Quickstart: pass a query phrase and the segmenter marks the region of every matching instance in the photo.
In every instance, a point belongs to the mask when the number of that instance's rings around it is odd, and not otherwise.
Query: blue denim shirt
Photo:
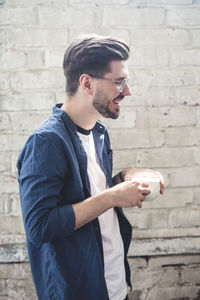
[[[90,186],[87,171],[87,157],[77,133],[76,126],[66,113],[60,109],[61,103],[53,107],[53,114],[38,127],[29,138],[21,152],[17,164],[21,203],[23,218],[27,241],[27,245],[33,278],[39,300],[109,300],[104,274],[103,255],[100,227],[97,219],[83,226],[79,230],[74,230],[75,218],[72,204],[82,201],[90,196]],[[102,122],[97,122],[93,130],[96,150],[107,180],[108,185],[112,187],[112,152],[107,132]],[[120,208],[116,208],[120,226],[120,230],[124,244],[125,254],[125,265],[127,282],[130,286],[130,271],[126,257],[131,238],[131,226]]]

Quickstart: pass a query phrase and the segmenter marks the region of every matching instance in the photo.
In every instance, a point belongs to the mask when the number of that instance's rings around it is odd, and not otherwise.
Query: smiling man
[[[53,109],[53,114],[34,131],[26,143],[18,159],[19,180],[21,203],[30,261],[33,277],[39,300],[121,300],[128,299],[127,292],[127,286],[131,286],[129,265],[127,259],[127,254],[132,234],[131,226],[123,213],[122,208],[135,206],[142,207],[142,203],[150,192],[148,186],[144,184],[143,189],[139,189],[139,183],[127,179],[141,172],[147,172],[159,176],[156,172],[149,170],[140,170],[129,168],[124,170],[112,178],[112,152],[107,131],[104,125],[98,120],[102,117],[116,119],[120,112],[120,104],[124,97],[131,95],[128,80],[127,60],[129,56],[129,48],[125,43],[114,38],[94,35],[88,35],[75,40],[69,47],[65,53],[63,65],[66,82],[66,98],[64,103],[56,105]],[[161,194],[164,187],[161,180]]]

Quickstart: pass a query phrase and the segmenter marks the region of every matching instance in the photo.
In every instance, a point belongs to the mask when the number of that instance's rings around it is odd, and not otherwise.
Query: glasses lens
[[[120,92],[122,92],[124,90],[125,86],[128,82],[128,78],[124,78],[121,83],[120,88]]]

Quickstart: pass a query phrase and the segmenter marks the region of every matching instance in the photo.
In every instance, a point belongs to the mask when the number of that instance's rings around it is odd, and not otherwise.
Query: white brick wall
[[[52,106],[57,102],[63,101],[65,84],[62,68],[63,55],[68,44],[79,33],[96,33],[113,35],[125,40],[131,47],[131,56],[129,62],[132,96],[124,100],[118,120],[103,120],[109,130],[114,153],[114,171],[130,166],[148,167],[160,170],[165,177],[166,191],[164,195],[151,202],[146,202],[140,210],[136,208],[125,211],[133,226],[133,236],[138,238],[199,236],[200,225],[200,70],[200,0],[145,0],[141,1],[115,0],[74,0],[36,0],[32,1],[16,0],[0,1],[0,162],[0,243],[19,242],[24,241],[23,229],[22,225],[15,163],[20,150],[31,131],[49,114]],[[168,290],[153,288],[146,299],[167,299],[168,294],[173,298],[189,293],[171,287],[169,282]],[[138,289],[144,280],[137,276]],[[145,283],[152,284],[152,279],[147,276]],[[187,272],[183,273],[183,279],[187,281]],[[166,276],[170,279],[170,270]],[[159,272],[151,276],[160,276]],[[165,281],[163,276],[161,287]],[[141,297],[145,297],[144,291]]]
[[[166,194],[153,202],[144,204],[144,210],[138,210],[139,218],[131,217],[134,227],[141,231],[141,237],[144,233],[142,223],[150,225],[146,227],[149,237],[156,235],[158,228],[163,231],[165,235],[171,236],[171,227],[169,229],[170,209],[175,207],[187,211],[199,205],[198,195],[196,191],[200,185],[200,158],[199,154],[200,142],[200,92],[199,88],[200,80],[200,73],[199,69],[200,59],[199,49],[200,41],[200,1],[185,0],[173,1],[169,0],[119,1],[60,1],[58,6],[56,1],[32,1],[28,3],[22,0],[8,1],[0,7],[0,41],[1,45],[0,58],[1,71],[0,82],[0,105],[1,111],[0,115],[1,141],[0,146],[1,168],[1,184],[4,202],[3,207],[10,196],[14,197],[18,196],[15,161],[24,142],[30,133],[50,112],[52,106],[58,101],[63,101],[65,82],[62,69],[63,55],[68,44],[80,32],[92,32],[115,35],[125,40],[131,47],[131,56],[129,62],[131,81],[132,96],[124,100],[119,119],[115,121],[111,120],[103,120],[109,129],[114,153],[114,167],[117,172],[121,168],[131,166],[157,168],[164,174],[166,183]],[[20,214],[20,210],[14,210],[10,207],[5,209],[5,215],[1,208],[2,217],[16,213]],[[156,209],[162,209],[163,218],[156,213]]]

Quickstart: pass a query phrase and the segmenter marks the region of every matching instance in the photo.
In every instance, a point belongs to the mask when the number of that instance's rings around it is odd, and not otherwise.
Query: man
[[[131,95],[128,83],[129,74],[126,62],[129,56],[129,48],[125,43],[114,38],[90,35],[81,38],[73,42],[65,53],[63,65],[66,78],[66,98],[64,104],[59,104],[54,107],[52,115],[37,128],[29,138],[18,159],[19,180],[21,201],[28,250],[33,277],[39,300],[120,300],[127,299],[127,285],[131,287],[129,266],[127,260],[127,254],[131,238],[131,226],[120,208],[135,206],[142,207],[142,203],[150,192],[148,185],[144,184],[143,189],[139,189],[139,183],[127,179],[141,172],[157,173],[149,170],[125,169],[112,179],[112,155],[108,134],[104,126],[98,119],[103,117],[116,119],[119,115],[121,102],[125,96]],[[161,181],[161,194],[163,191],[163,185]]]

